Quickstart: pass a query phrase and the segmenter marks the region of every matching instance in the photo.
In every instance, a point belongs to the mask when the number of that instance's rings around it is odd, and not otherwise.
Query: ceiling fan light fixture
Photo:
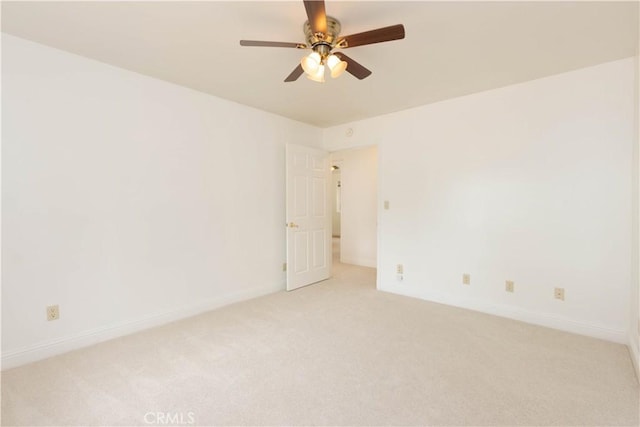
[[[325,67],[324,65],[320,65],[314,73],[309,73],[307,74],[307,78],[311,80],[316,82],[323,83],[325,82],[324,73],[325,75]]]
[[[372,72],[351,58],[341,52],[336,55],[332,55],[332,51],[336,49],[344,49],[403,39],[405,38],[405,30],[402,24],[388,26],[345,36],[341,36],[341,23],[333,17],[326,15],[325,8],[325,0],[303,0],[308,20],[303,25],[303,30],[306,39],[305,43],[251,40],[240,40],[240,46],[273,47],[303,49],[313,50],[310,54],[302,58],[300,62],[284,80],[284,82],[293,82],[306,73],[308,78],[317,82],[325,82],[324,71],[328,66],[332,78],[337,78],[346,71],[360,80],[368,77]]]
[[[327,65],[330,69],[332,78],[337,78],[346,70],[347,66],[347,62],[343,61],[335,54],[330,54],[327,59]]]
[[[302,58],[301,63],[302,68],[308,75],[312,75],[316,73],[321,65],[321,57],[319,53],[314,51],[308,55]]]

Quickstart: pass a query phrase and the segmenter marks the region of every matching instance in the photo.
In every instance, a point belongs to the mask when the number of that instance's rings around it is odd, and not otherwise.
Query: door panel
[[[286,149],[287,163],[286,162],[287,190],[286,212],[287,216],[287,266],[287,290],[291,290],[329,278],[331,270],[331,219],[329,209],[330,170],[327,153],[321,150],[289,144]]]
[[[317,269],[325,267],[327,262],[326,255],[326,248],[325,239],[326,237],[323,230],[315,230],[313,238],[313,268]]]
[[[323,217],[327,214],[326,209],[327,193],[326,189],[327,185],[327,180],[314,177],[313,180],[312,194],[313,202],[312,204],[313,208],[313,213],[314,217],[319,218]]]
[[[307,232],[294,232],[294,239],[295,251],[294,249],[295,260],[293,264],[294,266],[294,272],[297,274],[306,273],[309,269],[307,251],[309,241]]]
[[[293,178],[294,182],[294,187],[295,187],[293,196],[295,201],[294,206],[294,216],[299,218],[300,217],[306,217],[308,205],[307,200],[308,182],[308,178],[305,176],[296,176]]]

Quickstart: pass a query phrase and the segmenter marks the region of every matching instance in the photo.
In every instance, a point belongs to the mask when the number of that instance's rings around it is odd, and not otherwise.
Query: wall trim
[[[113,325],[94,329],[56,339],[43,342],[17,350],[3,352],[1,358],[1,369],[6,370],[92,345],[112,339],[148,329],[186,318],[195,316],[218,308],[284,290],[284,285],[259,286],[254,287],[214,298],[202,303],[195,304],[177,309],[158,313],[133,320],[121,322]]]
[[[497,304],[483,299],[456,296],[422,290],[399,289],[397,285],[389,285],[381,284],[378,289],[385,292],[417,298],[436,303],[467,309],[536,325],[601,339],[627,345],[629,342],[626,330],[618,330],[587,322],[580,321],[549,313],[537,312],[517,307],[501,304]]]
[[[341,256],[340,262],[346,264],[354,265],[359,266],[365,267],[376,268],[377,266],[377,262],[374,258],[374,260],[364,258],[360,258],[356,257],[354,258]]]
[[[632,338],[634,337],[629,337],[628,346],[629,351],[635,371],[638,383],[640,383],[640,351],[637,346],[637,342]]]

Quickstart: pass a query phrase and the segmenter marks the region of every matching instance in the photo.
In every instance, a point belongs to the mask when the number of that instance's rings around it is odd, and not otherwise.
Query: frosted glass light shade
[[[312,52],[312,53],[302,58],[301,65],[304,71],[309,75],[316,73],[321,64],[321,55],[316,52]]]
[[[327,58],[327,64],[330,70],[331,70],[331,74],[332,78],[337,78],[346,70],[347,66],[347,62],[340,60],[336,55],[332,54]]]
[[[318,82],[323,83],[325,82],[324,75],[325,68],[324,65],[319,65],[319,66],[315,72],[311,74],[307,74],[307,78],[314,81]]]

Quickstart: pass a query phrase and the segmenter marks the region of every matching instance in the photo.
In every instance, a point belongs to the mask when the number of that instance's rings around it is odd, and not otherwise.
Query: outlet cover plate
[[[59,306],[57,305],[50,305],[52,306],[47,306],[46,310],[47,316],[47,321],[59,320]]]
[[[513,293],[514,291],[514,282],[510,280],[507,280],[505,283],[505,291]]]
[[[557,299],[564,301],[565,297],[565,292],[564,288],[555,288],[554,291],[554,297]]]

